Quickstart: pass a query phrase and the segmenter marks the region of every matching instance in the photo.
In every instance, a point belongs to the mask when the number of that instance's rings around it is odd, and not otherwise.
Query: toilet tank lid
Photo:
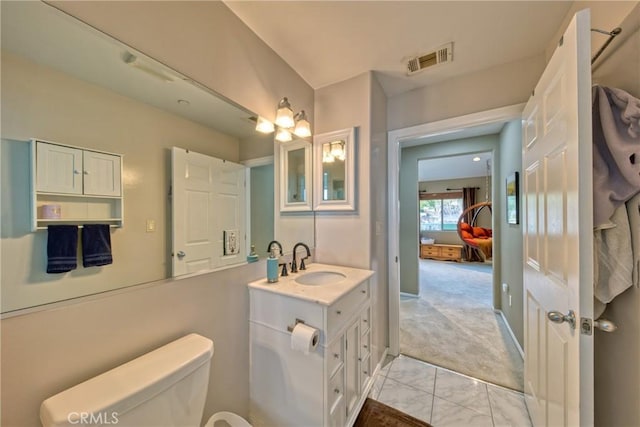
[[[213,341],[197,334],[190,334],[106,372],[48,398],[41,404],[40,417],[44,427],[77,425],[70,417],[76,414],[87,413],[99,414],[124,413],[173,385],[203,365],[209,362],[214,352]]]

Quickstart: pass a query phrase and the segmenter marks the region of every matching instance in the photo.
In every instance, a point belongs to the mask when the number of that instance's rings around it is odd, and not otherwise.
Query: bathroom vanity
[[[311,264],[307,270],[281,277],[278,283],[268,283],[265,279],[249,283],[250,301],[250,353],[251,362],[250,385],[251,391],[250,418],[253,425],[306,426],[342,426],[351,425],[369,389],[375,364],[371,356],[371,312],[369,280],[374,271],[322,264]],[[295,326],[298,321],[319,331],[318,346],[307,353],[291,349],[291,331]]]

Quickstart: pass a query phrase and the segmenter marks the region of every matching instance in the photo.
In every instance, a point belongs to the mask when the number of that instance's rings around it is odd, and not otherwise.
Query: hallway
[[[491,264],[445,262],[420,259],[419,263],[420,269],[420,297],[402,295],[400,305],[400,352],[411,357],[495,384],[519,391],[523,391],[523,360],[502,318],[492,307],[492,268]]]

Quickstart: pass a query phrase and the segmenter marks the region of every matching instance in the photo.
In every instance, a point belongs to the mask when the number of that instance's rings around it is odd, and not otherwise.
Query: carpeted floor
[[[479,379],[519,391],[523,391],[523,361],[500,315],[492,310],[492,273],[490,264],[445,262],[420,259],[420,294],[418,298],[402,296],[400,304],[400,351],[404,354]]]

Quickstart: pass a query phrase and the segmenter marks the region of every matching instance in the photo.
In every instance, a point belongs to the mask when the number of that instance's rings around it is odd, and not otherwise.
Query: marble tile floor
[[[434,427],[500,427],[504,426],[523,427],[530,427],[531,423],[522,393],[488,383],[402,355],[385,364],[379,373],[370,392],[369,397],[429,423]]]

